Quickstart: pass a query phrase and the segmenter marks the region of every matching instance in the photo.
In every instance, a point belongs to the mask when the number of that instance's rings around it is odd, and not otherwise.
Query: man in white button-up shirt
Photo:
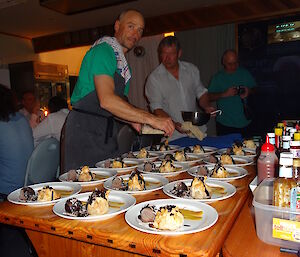
[[[181,114],[181,111],[197,111],[199,105],[205,112],[209,113],[215,110],[210,104],[207,90],[203,85],[200,79],[200,74],[198,68],[194,65],[187,62],[179,61],[182,52],[179,41],[176,37],[170,36],[164,38],[160,43],[158,47],[158,52],[161,63],[149,76],[146,83],[145,92],[150,104],[150,108],[155,114],[160,116],[171,117],[175,125],[176,129],[170,139],[173,140],[185,136],[187,132],[182,130],[181,125],[183,121]],[[199,127],[203,133],[206,131],[206,125]]]

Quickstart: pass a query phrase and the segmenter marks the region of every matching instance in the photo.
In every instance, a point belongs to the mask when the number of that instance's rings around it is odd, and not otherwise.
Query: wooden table
[[[228,236],[222,248],[222,252],[224,257],[246,257],[253,256],[276,257],[290,257],[297,256],[296,254],[280,253],[280,247],[267,244],[262,241],[257,237],[255,228],[254,209],[252,202],[253,196],[254,195],[250,194],[246,202]]]
[[[38,207],[32,207],[14,204],[6,202],[0,204],[0,222],[25,228],[39,256],[71,257],[82,256],[103,256],[108,257],[112,256],[116,257],[135,256],[176,256],[180,257],[191,256],[216,256],[220,251],[225,239],[249,194],[248,185],[255,176],[255,166],[248,166],[249,175],[232,183],[237,187],[237,193],[231,198],[210,204],[217,210],[219,217],[217,223],[210,228],[204,231],[187,235],[171,236],[156,235],[140,232],[130,227],[126,222],[123,213],[117,216],[107,220],[95,222],[87,222],[64,219],[57,216],[52,212],[52,206]],[[169,198],[160,190],[144,195],[136,195],[137,203],[148,200],[164,198]],[[188,178],[192,178],[186,172],[168,180],[174,180]]]

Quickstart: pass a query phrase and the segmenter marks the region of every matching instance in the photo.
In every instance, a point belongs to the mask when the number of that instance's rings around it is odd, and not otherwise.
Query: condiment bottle
[[[281,149],[282,137],[283,130],[282,127],[277,127],[274,129],[275,135],[275,145],[278,150],[280,150]]]
[[[290,151],[293,155],[294,160],[296,158],[300,158],[300,141],[290,141]]]
[[[274,184],[274,193],[273,195],[274,205],[280,207],[291,207],[291,202],[295,202],[291,199],[292,193],[291,195],[291,191],[294,191],[297,186],[295,179],[293,179],[293,161],[292,154],[290,153],[282,153],[280,154],[279,165],[279,177],[275,179]]]
[[[275,173],[276,168],[278,163],[278,159],[275,153],[275,148],[271,143],[270,145],[268,134],[266,137],[266,141],[262,146],[260,155],[257,161],[258,181],[258,185],[263,179],[268,178],[273,178]]]
[[[282,150],[280,151],[285,152],[289,152],[290,150],[290,143],[291,137],[289,136],[282,136]]]
[[[295,206],[296,204],[296,209],[300,210],[300,158],[295,158],[297,159],[293,159],[293,177],[296,181],[297,185],[296,194],[296,201]]]

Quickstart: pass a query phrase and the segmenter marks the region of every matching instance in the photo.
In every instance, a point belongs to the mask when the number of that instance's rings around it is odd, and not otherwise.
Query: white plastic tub
[[[288,208],[284,208],[278,207],[272,205],[273,199],[273,187],[274,179],[266,179],[255,189],[253,203],[255,210],[256,231],[258,238],[266,243],[292,249],[300,250],[300,210],[292,210]],[[289,223],[290,233],[284,233],[280,235],[286,234],[287,239],[282,239],[273,237],[273,226],[276,227],[276,221],[272,218],[278,218],[280,223],[284,226],[283,230],[286,231],[286,224]],[[290,241],[291,239],[296,241]]]

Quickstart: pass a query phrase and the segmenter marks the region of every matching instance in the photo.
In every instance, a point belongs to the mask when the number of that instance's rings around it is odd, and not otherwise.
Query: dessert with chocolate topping
[[[150,222],[154,222],[156,214],[156,211],[154,206],[147,205],[140,210],[140,215],[138,217],[141,221],[146,223]]]
[[[191,196],[195,199],[207,199],[211,198],[211,190],[209,186],[205,183],[206,181],[206,177],[195,177],[192,182],[190,190],[191,192]]]
[[[168,161],[164,160],[164,162],[163,160],[159,168],[159,172],[162,173],[167,173],[176,171],[176,167],[174,165],[172,161]]]
[[[201,153],[205,153],[205,151],[203,147],[199,145],[194,145],[192,148],[192,152],[197,154]]]
[[[36,201],[37,199],[37,195],[36,195],[34,190],[30,187],[24,187],[20,190],[20,194],[19,199],[22,201],[26,201],[24,202],[31,201]]]
[[[81,201],[76,198],[71,198],[67,200],[65,204],[65,210],[67,215],[78,217],[84,217],[88,216],[88,211],[87,213],[86,205],[81,202]]]
[[[182,162],[180,161],[186,161],[187,159],[186,155],[185,155],[184,151],[176,151],[174,154],[174,159],[175,157],[176,161]]]
[[[235,163],[232,157],[228,154],[225,153],[221,155],[220,160],[221,164],[226,165],[230,165],[235,164]]]
[[[144,171],[147,172],[159,172],[159,171],[156,167],[156,165],[152,162],[146,162],[144,165]]]
[[[179,197],[189,197],[190,195],[190,191],[186,184],[185,183],[181,181],[182,182],[177,182],[174,186],[174,187],[171,191],[171,193]]]
[[[78,177],[78,181],[81,182],[86,182],[91,181],[95,179],[95,174],[93,174],[90,170],[88,166],[83,166],[80,171]]]
[[[57,200],[57,199],[61,198],[61,195],[55,190],[51,187],[50,186],[46,186],[39,190],[38,189],[37,200],[37,201],[41,201],[41,202]]]
[[[122,177],[114,177],[112,181],[112,188],[116,190],[120,190],[125,191],[129,188],[128,187],[127,183],[125,183]]]
[[[130,175],[128,182],[128,190],[133,191],[141,191],[146,189],[145,182],[143,177],[139,171],[133,171]]]
[[[219,164],[216,164],[212,171],[211,177],[216,178],[226,178],[228,177],[228,173],[227,171],[222,164],[218,163]]]
[[[109,192],[111,191],[105,190],[100,190],[96,189],[89,197],[87,203],[87,211],[89,215],[101,215],[107,213],[109,209],[108,198]]]
[[[154,227],[161,230],[169,230],[173,231],[178,229],[181,228],[184,222],[184,218],[182,214],[180,212],[178,207],[174,205],[165,205],[167,206],[159,207],[161,208],[157,211],[153,225]]]

